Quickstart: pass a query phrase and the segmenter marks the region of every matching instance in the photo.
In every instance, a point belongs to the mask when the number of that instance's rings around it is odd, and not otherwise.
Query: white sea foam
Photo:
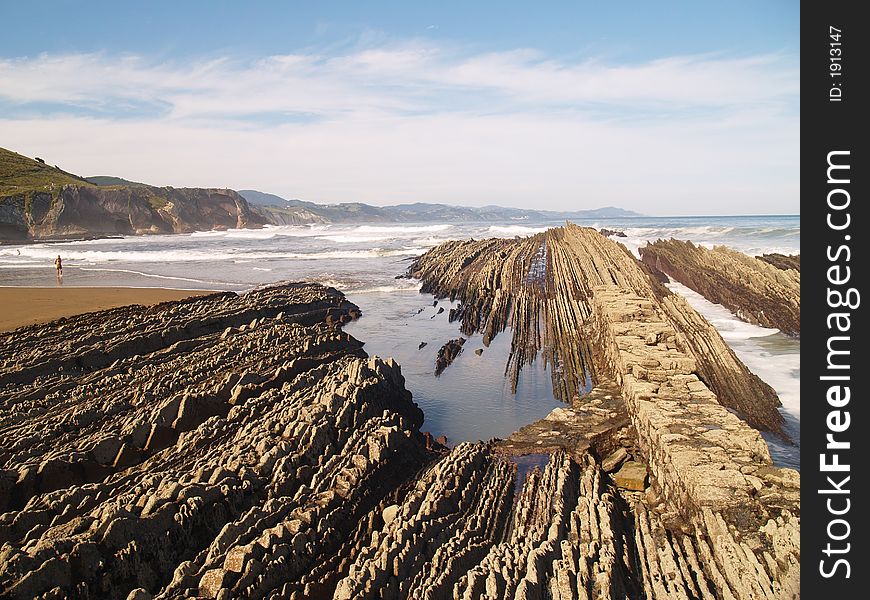
[[[104,272],[110,272],[130,274],[155,279],[184,281],[219,286],[225,286],[226,282],[213,281],[202,279],[190,278],[174,276],[169,276],[143,272],[130,269],[114,268],[84,267],[78,267],[81,271]]]
[[[343,290],[347,288],[347,284],[344,282],[329,278],[319,279],[317,282],[325,286],[332,287],[339,290]]]
[[[627,237],[613,239],[628,248],[636,257],[640,258],[639,248],[660,239],[672,239],[689,240],[697,245],[708,248],[719,246],[725,246],[752,256],[771,253],[777,253],[789,255],[800,253],[799,240],[800,232],[799,227],[766,227],[755,229],[748,227],[740,228],[731,226],[708,225],[689,227],[654,227],[650,226],[622,228]]]
[[[267,225],[259,229],[230,229],[218,231],[202,231],[189,234],[193,238],[216,238],[239,239],[272,239],[279,236],[290,237],[314,237],[330,230],[331,225]]]
[[[327,259],[349,259],[400,256],[415,256],[425,252],[425,248],[417,246],[409,246],[393,249],[376,247],[366,250],[330,250],[318,252],[292,252],[252,250],[246,251],[226,247],[221,253],[214,250],[180,249],[148,250],[122,250],[114,251],[65,249],[61,252],[58,248],[34,245],[20,249],[22,260],[17,256],[4,256],[2,262],[8,265],[21,265],[27,258],[30,265],[36,267],[43,263],[51,265],[58,253],[63,254],[64,263],[72,266],[77,264],[136,263],[170,263],[230,261],[237,263],[283,259],[312,260]]]
[[[415,280],[397,280],[397,282],[408,282],[406,283],[398,283],[394,285],[390,285],[369,287],[364,287],[360,289],[348,288],[348,294],[390,293],[403,292],[419,292],[421,285],[419,281]]]
[[[722,336],[727,342],[752,338],[765,337],[780,332],[774,328],[765,328],[745,322],[739,319],[726,307],[712,302],[690,288],[678,282],[672,281],[665,285],[672,291],[682,296],[700,313],[715,326]]]
[[[778,330],[765,328],[750,324],[740,320],[722,305],[712,303],[696,292],[681,284],[674,282],[667,284],[670,289],[684,297],[693,307],[713,324],[728,344],[749,369],[774,388],[783,404],[782,410],[796,419],[800,419],[800,342],[780,334]]]
[[[515,225],[509,226],[490,226],[487,230],[490,234],[494,234],[527,236],[546,231],[548,227],[535,227]]]
[[[356,227],[352,231],[360,233],[379,233],[404,234],[411,234],[425,232],[437,232],[446,231],[454,226],[451,224],[437,224],[435,225],[411,226],[377,226],[365,225]]]
[[[341,234],[323,236],[319,236],[315,239],[343,244],[348,243],[355,243],[378,242],[387,241],[395,238],[391,236],[383,235],[355,235],[351,233]]]

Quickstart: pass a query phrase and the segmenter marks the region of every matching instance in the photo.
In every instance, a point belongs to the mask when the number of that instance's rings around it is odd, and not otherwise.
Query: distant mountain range
[[[359,203],[321,204],[295,199],[286,199],[276,195],[254,190],[239,190],[239,194],[271,221],[284,224],[379,222],[475,221],[482,222],[516,220],[540,221],[545,220],[616,218],[644,216],[636,212],[614,207],[606,207],[588,210],[568,211],[553,211],[511,208],[492,205],[480,207],[469,207],[432,203],[411,203],[380,207]]]

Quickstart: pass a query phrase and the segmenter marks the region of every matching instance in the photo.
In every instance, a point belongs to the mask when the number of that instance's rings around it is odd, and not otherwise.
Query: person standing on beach
[[[57,275],[59,278],[63,276],[63,272],[62,261],[60,255],[58,255],[54,262],[57,271]]]

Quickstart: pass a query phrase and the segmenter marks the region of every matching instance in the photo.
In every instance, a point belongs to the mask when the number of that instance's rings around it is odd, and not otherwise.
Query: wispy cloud
[[[724,203],[705,212],[730,212],[746,198],[746,211],[755,212],[764,200],[772,213],[797,209],[798,75],[796,61],[788,56],[679,56],[637,64],[610,64],[603,60],[561,61],[532,50],[470,55],[456,49],[411,42],[336,55],[294,54],[243,62],[227,58],[188,62],[155,62],[144,57],[97,54],[49,55],[0,61],[0,144],[20,151],[53,156],[66,167],[89,174],[99,171],[162,184],[250,187],[323,201],[394,202],[420,200],[572,206],[619,204],[654,213],[691,212],[701,197]]]

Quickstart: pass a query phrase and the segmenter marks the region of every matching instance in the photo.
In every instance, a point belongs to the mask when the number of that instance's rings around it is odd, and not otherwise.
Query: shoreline
[[[48,323],[58,319],[84,313],[121,307],[134,304],[149,305],[214,293],[214,290],[197,290],[166,288],[105,286],[93,287],[44,287],[30,286],[24,287],[0,286],[0,305],[3,309],[0,313],[0,332],[8,332],[24,326]]]

